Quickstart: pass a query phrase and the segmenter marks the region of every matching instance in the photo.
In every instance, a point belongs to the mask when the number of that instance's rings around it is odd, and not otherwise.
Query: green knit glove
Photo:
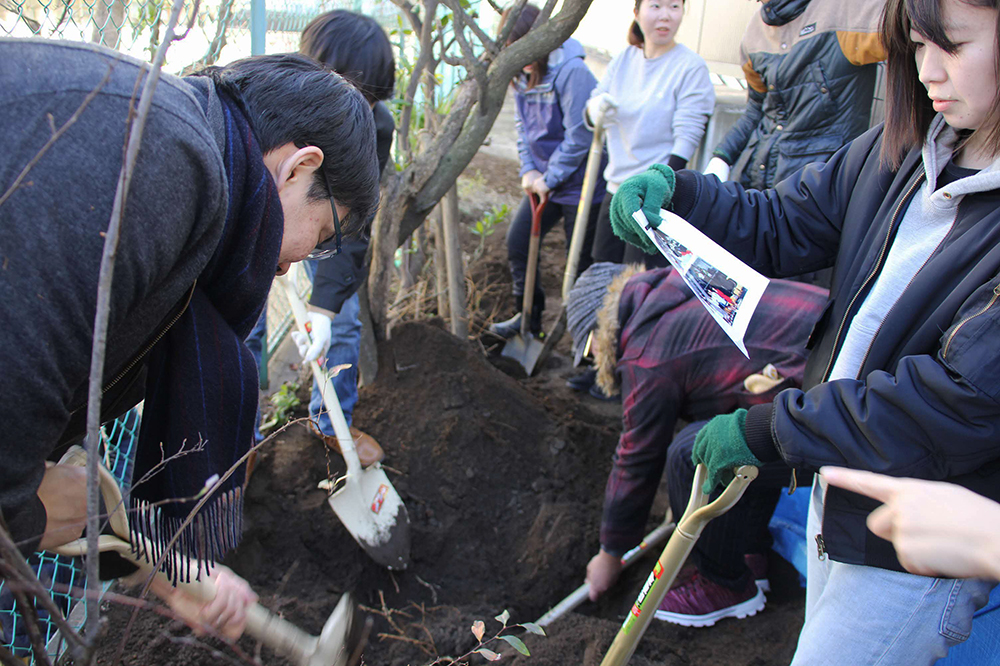
[[[658,249],[632,217],[635,212],[642,209],[649,223],[658,226],[661,220],[659,214],[660,209],[668,206],[673,197],[675,186],[675,175],[673,169],[663,164],[654,164],[646,172],[626,179],[614,195],[610,209],[611,226],[614,232],[621,239],[644,250],[648,254],[658,254]]]
[[[715,416],[697,434],[692,452],[692,459],[695,464],[704,463],[708,470],[708,478],[701,489],[708,495],[720,484],[728,484],[734,477],[733,470],[742,465],[754,465],[760,467],[763,463],[755,457],[748,447],[744,433],[747,413],[747,409],[740,409],[731,414]]]

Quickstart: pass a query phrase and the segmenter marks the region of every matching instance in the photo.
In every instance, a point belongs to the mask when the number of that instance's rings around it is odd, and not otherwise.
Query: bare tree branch
[[[488,92],[487,68],[475,55],[474,51],[465,36],[465,28],[467,23],[474,24],[461,7],[460,0],[443,0],[448,7],[452,9],[454,18],[454,34],[463,55],[463,66],[473,76],[479,87],[481,97],[485,98]]]
[[[127,132],[127,145],[124,162],[119,177],[100,266],[88,395],[86,448],[87,452],[87,543],[86,574],[89,581],[98,581],[98,538],[100,531],[98,473],[102,390],[114,268],[127,197],[145,126],[167,50],[175,38],[175,30],[185,0],[175,0],[165,33],[165,39],[159,47],[144,84],[135,115]],[[100,604],[87,604],[86,634],[92,641],[98,634],[100,623]],[[196,0],[191,19],[193,23],[198,4]]]
[[[429,20],[424,23],[419,36],[420,42],[420,53],[412,71],[404,96],[404,105],[401,113],[398,139],[402,152],[409,157],[411,151],[410,128],[414,102],[417,89],[424,71],[433,58],[433,43],[434,39],[432,18],[436,12],[437,0],[427,0],[426,9],[426,16]]]
[[[489,4],[497,13],[502,15],[503,11],[503,9],[494,1],[496,0],[487,0]]]
[[[446,5],[451,9],[456,19],[461,21],[461,24],[469,26],[491,57],[496,54],[498,50],[497,45],[482,29],[478,24],[474,18],[467,14],[461,4],[460,0],[443,0]],[[458,31],[456,29],[456,37]]]
[[[505,45],[510,36],[514,26],[519,18],[523,9],[529,0],[516,0],[515,4],[513,5],[506,21],[501,29],[497,39],[497,44]]]
[[[557,0],[546,0],[546,2],[533,24],[533,28],[539,26],[548,21],[557,2]]]
[[[423,31],[423,25],[420,18],[416,14],[414,5],[407,0],[392,0],[393,4],[400,8],[410,23],[411,27],[415,34],[421,34]],[[431,16],[433,21],[433,17],[430,13],[425,16]]]

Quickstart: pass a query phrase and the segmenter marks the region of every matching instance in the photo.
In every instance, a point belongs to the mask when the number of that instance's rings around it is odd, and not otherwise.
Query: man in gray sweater
[[[183,532],[164,563],[169,574],[183,576],[182,557],[211,564],[238,541],[242,511],[243,457],[253,443],[257,377],[255,365],[243,341],[264,305],[272,279],[298,260],[334,256],[346,241],[364,236],[379,199],[373,116],[363,96],[347,82],[301,55],[253,57],[185,79],[164,75],[158,84],[125,208],[112,292],[101,418],[106,421],[144,400],[143,420],[137,449],[135,479],[157,468],[157,473],[130,491],[132,528],[163,547],[176,532]],[[0,108],[6,128],[0,152],[0,384],[0,417],[5,425],[0,440],[0,515],[22,552],[54,547],[80,536],[85,518],[85,479],[81,468],[46,463],[83,436],[99,266],[122,161],[131,104],[148,66],[107,49],[76,43],[0,38],[0,62],[17,65],[0,68]],[[212,477],[236,466],[237,472],[214,488],[206,510],[182,531],[191,503],[163,501],[195,497]],[[218,607],[214,621],[230,630],[242,618],[240,609]],[[47,145],[55,129],[68,125],[66,132]]]

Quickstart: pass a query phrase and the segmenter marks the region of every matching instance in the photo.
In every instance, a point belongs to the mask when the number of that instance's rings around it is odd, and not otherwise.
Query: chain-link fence
[[[60,556],[45,552],[38,552],[28,558],[28,563],[42,584],[47,587],[54,602],[75,628],[80,629],[86,616],[86,599],[87,583],[80,559]],[[131,482],[132,464],[141,418],[139,409],[134,409],[102,430],[102,446],[103,462],[123,487],[128,488]],[[0,644],[28,664],[35,663],[25,619],[10,587],[0,580]],[[62,650],[62,641],[46,610],[36,604],[35,610],[39,620],[39,628],[50,659],[54,659]]]

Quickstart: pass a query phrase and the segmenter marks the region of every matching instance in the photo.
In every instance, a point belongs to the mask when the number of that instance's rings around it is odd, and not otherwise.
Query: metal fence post
[[[266,13],[265,0],[251,0],[250,22],[251,40],[251,55],[260,55],[264,54],[266,49],[265,38],[267,27],[267,18]]]

